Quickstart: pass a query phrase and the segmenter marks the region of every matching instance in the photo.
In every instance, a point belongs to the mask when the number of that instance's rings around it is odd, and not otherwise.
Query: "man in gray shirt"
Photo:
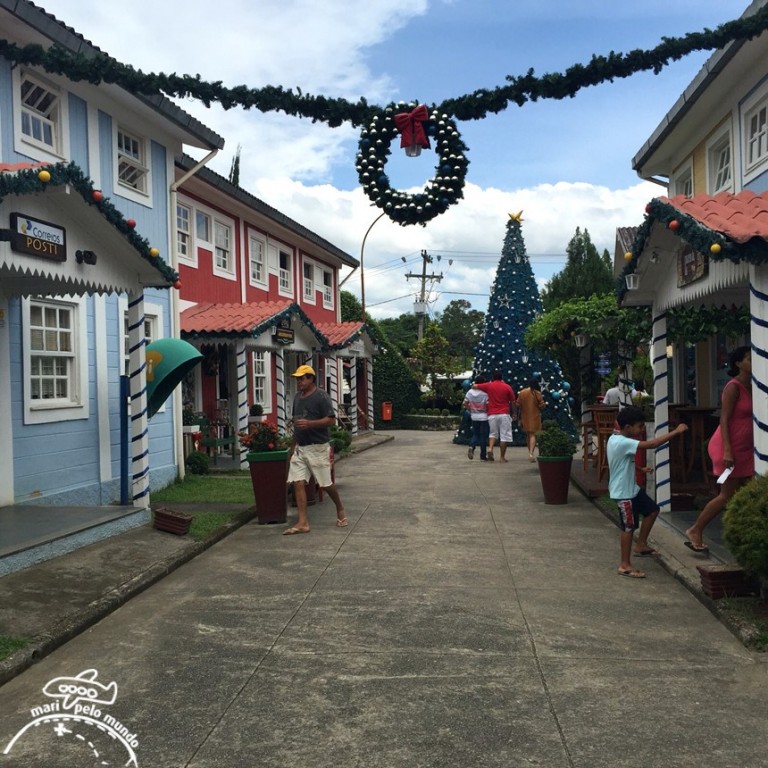
[[[310,365],[300,365],[292,375],[297,379],[297,392],[293,405],[293,442],[289,467],[288,482],[293,484],[294,494],[298,514],[296,524],[285,530],[284,536],[310,532],[307,507],[306,484],[314,478],[318,485],[327,492],[336,507],[337,527],[346,527],[348,523],[344,508],[332,477],[330,430],[336,419],[331,399],[326,392],[317,388],[315,371]]]

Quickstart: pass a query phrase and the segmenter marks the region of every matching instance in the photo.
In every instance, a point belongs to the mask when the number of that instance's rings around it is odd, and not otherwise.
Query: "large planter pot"
[[[160,508],[153,511],[153,527],[158,530],[171,533],[177,535],[186,535],[189,530],[193,517],[192,515],[182,513],[166,508]]]
[[[287,519],[287,483],[289,450],[264,452],[249,452],[246,457],[249,464],[256,506],[257,519],[260,524],[285,523]]]
[[[558,505],[567,503],[570,480],[572,457],[543,457],[539,456],[537,460],[546,504]]]

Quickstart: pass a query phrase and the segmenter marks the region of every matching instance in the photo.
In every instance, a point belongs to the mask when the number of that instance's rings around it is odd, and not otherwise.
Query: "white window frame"
[[[670,196],[685,195],[690,198],[694,192],[693,162],[689,159],[686,163],[679,168],[673,175],[670,192]]]
[[[334,275],[333,271],[327,268],[321,268],[322,282],[323,307],[327,309],[334,309]]]
[[[248,235],[248,267],[249,281],[250,285],[259,287],[266,288],[268,284],[267,245],[265,237],[252,231]],[[254,276],[254,267],[255,263],[259,268],[260,276]],[[260,259],[254,259],[254,252],[260,253]]]
[[[15,105],[14,112],[14,150],[20,154],[37,161],[52,161],[56,162],[66,159],[68,148],[68,104],[66,92],[46,79],[25,68],[14,67],[12,80]],[[25,81],[30,81],[56,97],[55,115],[50,113],[45,117],[38,111],[29,107],[24,107],[21,90]],[[51,146],[34,138],[23,132],[23,115],[25,111],[38,115],[40,120],[51,124],[55,137]]]
[[[741,118],[743,152],[742,150],[743,182],[747,183],[768,169],[768,85],[763,85],[760,89],[750,96],[741,106],[740,110]],[[759,132],[760,138],[760,146],[756,156],[749,157],[755,136],[750,134],[752,119],[762,117],[762,128]]]
[[[22,298],[22,332],[24,424],[38,424],[89,418],[88,344],[87,339],[87,313],[85,305],[86,297],[62,298],[40,297]],[[39,356],[33,354],[31,332],[31,310],[33,305],[71,312],[71,334],[72,348],[68,353],[59,355],[70,359],[68,375],[70,393],[67,399],[40,400],[32,398],[32,389],[31,385],[33,358]]]
[[[315,263],[305,258],[302,263],[302,299],[303,303],[316,304],[316,268]]]
[[[265,415],[272,412],[272,383],[271,371],[272,355],[270,352],[262,350],[254,350],[252,354],[252,364],[251,371],[254,396],[254,402],[261,404]],[[264,392],[264,398],[261,400],[257,399],[257,380],[261,381],[259,388]]]
[[[191,205],[177,200],[176,207],[176,225],[175,244],[177,256],[180,261],[195,267],[197,266],[197,254],[196,245],[193,228],[193,222],[195,219],[195,210]],[[187,212],[187,226],[186,230],[179,224],[184,220],[179,217],[180,208]],[[181,247],[182,242],[185,242],[187,253],[183,253]]]
[[[151,201],[151,176],[150,141],[139,132],[120,122],[113,120],[114,162],[114,178],[115,194],[135,201],[148,206]],[[131,183],[121,180],[120,164],[124,164],[138,174],[138,180],[135,186]],[[128,153],[121,151],[119,146],[121,134],[132,142],[136,144],[136,155],[133,151]]]
[[[733,192],[734,178],[734,149],[730,127],[726,128],[718,133],[706,144],[707,174],[708,190],[709,194],[716,194],[720,192]],[[728,165],[729,169],[729,178],[724,181],[720,178],[722,171],[722,152],[727,148],[729,155]]]
[[[194,238],[199,247],[206,246],[208,250],[213,250],[213,216],[209,213],[199,208],[195,208],[194,231]],[[201,220],[206,222],[206,233],[201,232],[200,227]]]
[[[282,296],[294,298],[293,264],[294,266],[293,249],[286,245],[277,241],[271,241],[268,245],[269,271],[278,277],[278,294]],[[280,262],[281,256],[284,256],[287,267],[283,267]]]
[[[235,272],[235,268],[233,248],[234,232],[233,225],[218,218],[213,218],[213,271],[216,275],[230,278],[234,276]]]

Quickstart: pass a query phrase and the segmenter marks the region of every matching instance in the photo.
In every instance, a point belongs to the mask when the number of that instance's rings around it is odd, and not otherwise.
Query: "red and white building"
[[[224,427],[229,434],[247,429],[250,404],[259,403],[266,418],[283,430],[287,425],[296,382],[290,375],[300,364],[311,363],[318,375],[318,384],[330,394],[341,417],[354,432],[373,424],[372,365],[374,346],[363,322],[341,322],[338,275],[343,267],[357,268],[360,262],[329,242],[204,166],[199,168],[193,159],[184,155],[176,161],[177,195],[176,201],[175,264],[181,279],[179,302],[181,337],[200,349],[205,359],[188,376],[181,395],[184,405]]]

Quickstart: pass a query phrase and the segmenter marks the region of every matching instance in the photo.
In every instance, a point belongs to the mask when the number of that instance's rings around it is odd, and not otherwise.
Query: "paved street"
[[[316,768],[508,768],[515,766],[599,768],[757,768],[768,765],[768,667],[762,657],[748,652],[702,604],[656,562],[637,561],[649,574],[643,582],[617,576],[618,530],[572,487],[568,506],[544,506],[538,471],[523,448],[509,449],[509,464],[468,461],[465,447],[452,445],[450,433],[394,432],[395,440],[337,463],[337,480],[351,526],[339,530],[330,500],[311,508],[311,534],[282,537],[283,526],[248,524],[0,688],[0,767],[125,765],[132,751],[140,768]],[[81,720],[61,721],[65,690],[81,696]],[[96,669],[77,681],[63,681],[42,692],[53,678],[74,676]],[[112,739],[102,731],[107,714],[109,728],[123,737]],[[31,720],[51,717],[23,731]]]

